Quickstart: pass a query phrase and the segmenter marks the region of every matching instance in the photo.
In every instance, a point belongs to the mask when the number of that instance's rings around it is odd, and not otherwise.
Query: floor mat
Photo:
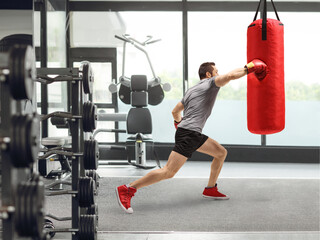
[[[230,196],[230,200],[210,200],[202,197],[202,192],[207,183],[207,179],[197,178],[174,178],[140,189],[132,199],[133,214],[127,214],[118,206],[114,187],[131,182],[137,178],[127,178],[113,177],[111,178],[100,178],[99,194],[96,199],[99,207],[99,231],[189,231],[222,232],[267,231],[319,231],[320,180],[312,179],[219,179],[218,186],[220,191]],[[60,217],[71,216],[71,200],[70,196],[47,197],[46,204],[46,211]],[[66,223],[54,221],[56,227],[65,227],[70,224],[70,220]]]

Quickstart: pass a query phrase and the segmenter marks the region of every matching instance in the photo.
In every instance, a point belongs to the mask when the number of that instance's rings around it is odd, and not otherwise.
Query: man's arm
[[[182,118],[181,116],[181,112],[184,110],[184,106],[180,101],[174,108],[172,111],[172,115],[174,119],[176,122],[180,122]]]
[[[224,75],[218,76],[215,79],[215,83],[217,87],[221,87],[227,84],[229,81],[237,79],[242,77],[250,73],[254,73],[258,80],[263,80],[266,76],[268,72],[268,69],[266,63],[258,59],[253,59],[253,60],[244,66],[244,68],[239,68],[232,71]]]
[[[237,79],[242,77],[246,75],[247,73],[247,69],[245,68],[238,68],[226,74],[217,76],[215,79],[215,83],[217,87],[221,87],[227,84],[229,81]]]

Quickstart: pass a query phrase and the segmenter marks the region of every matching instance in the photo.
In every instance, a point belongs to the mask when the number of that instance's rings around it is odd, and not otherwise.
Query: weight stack
[[[284,28],[282,23],[278,20],[268,18],[264,21],[261,19],[253,21],[249,26],[247,32],[247,61],[249,62],[255,59],[259,59],[266,63],[268,69],[266,77],[262,80],[258,80],[254,74],[248,74],[247,79],[247,124],[249,132],[256,134],[271,134],[279,132],[283,130],[285,126],[285,96],[284,73]]]

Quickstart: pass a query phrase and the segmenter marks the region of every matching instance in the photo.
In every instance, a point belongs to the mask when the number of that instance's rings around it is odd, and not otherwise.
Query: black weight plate
[[[119,90],[119,98],[123,103],[127,104],[131,104],[131,92],[130,87],[124,86],[126,85],[121,84]]]
[[[33,182],[28,182],[27,190],[26,195],[26,205],[28,209],[27,210],[27,221],[28,223],[26,224],[28,229],[28,233],[26,233],[30,236],[34,236],[37,222],[35,221],[36,217],[34,215],[34,208],[35,202],[32,201],[34,201],[35,189],[35,183]]]
[[[84,154],[83,158],[84,164],[84,169],[88,169],[90,162],[90,152],[89,150],[90,140],[85,140],[84,143]]]
[[[21,219],[19,219],[20,223],[20,230],[19,235],[21,236],[25,236],[27,232],[28,228],[28,226],[24,223],[28,220],[27,217],[28,212],[27,199],[27,194],[28,188],[27,184],[23,183],[22,182],[23,186],[21,194],[21,204],[20,202]],[[17,230],[19,230],[18,228]]]
[[[89,215],[86,215],[86,230],[85,228],[86,234],[86,238],[89,240],[89,236],[90,232],[89,234],[90,225],[89,227],[90,223],[90,220]]]
[[[27,190],[27,185],[25,184],[23,184],[23,186],[21,194],[21,200],[20,204],[21,218],[19,220],[20,230],[19,234],[22,236],[24,236],[28,228],[27,227],[24,223],[27,221],[27,208],[26,204]]]
[[[94,132],[92,131],[96,129],[97,121],[97,107],[95,105],[91,103],[90,119],[90,132]]]
[[[89,94],[90,94],[89,75],[89,64],[87,63],[83,63],[82,68],[82,78],[84,93]]]
[[[78,194],[79,206],[82,207],[83,207],[85,199],[84,201],[84,186],[83,188],[84,183],[82,182],[84,182],[82,177],[80,177],[78,181]]]
[[[92,103],[88,101],[85,106],[84,108],[83,117],[83,131],[86,132],[94,132],[92,131],[96,128],[97,116],[97,110],[96,106]]]
[[[18,168],[19,167],[25,167],[23,160],[23,156],[24,157],[22,153],[23,149],[21,149],[21,144],[22,146],[23,139],[21,139],[21,130],[23,123],[23,116],[19,115],[20,116],[15,116],[14,126],[11,127],[13,127],[14,135],[12,140],[13,142],[11,150],[12,155],[13,155],[11,160],[12,160],[13,165]]]
[[[92,140],[91,143],[91,149],[90,164],[90,169],[95,169],[96,171],[97,167],[97,144],[96,140]]]
[[[18,159],[17,154],[18,156],[17,145],[18,145],[17,142],[16,132],[19,130],[17,129],[19,125],[17,123],[19,118],[17,117],[19,116],[13,115],[11,119],[11,134],[10,149],[10,153],[11,159],[13,164],[16,165],[15,160]]]
[[[11,149],[12,162],[15,167],[20,168],[28,167],[28,163],[26,161],[26,157],[25,132],[25,116],[19,115],[21,116],[15,116],[15,120],[13,122],[13,140],[12,138],[13,143]]]
[[[84,165],[84,169],[86,169],[86,170],[90,168],[90,150],[91,140],[85,140],[84,143],[85,141],[84,152],[84,159],[83,157]]]
[[[90,125],[90,116],[91,106],[91,102],[89,101],[88,100],[87,105],[85,118],[86,122],[86,131],[84,132],[91,132]]]
[[[86,164],[85,169],[87,170],[92,169],[92,163],[93,159],[92,161],[93,156],[92,151],[93,153],[93,142],[94,141],[90,140],[88,142],[88,150],[87,148],[88,152],[88,159],[86,160]]]
[[[96,203],[87,208],[87,214],[90,215],[97,215],[98,217],[98,204]]]
[[[89,198],[88,199],[90,203],[90,205],[95,204],[95,184],[93,179],[92,178],[88,178],[91,180],[89,182],[88,195]]]
[[[86,107],[86,103],[87,102],[83,103],[82,118],[83,131],[84,129],[85,131],[85,126],[86,128],[85,123],[86,125],[84,118],[85,120],[85,111]]]
[[[87,207],[91,205],[92,203],[89,202],[90,198],[89,192],[88,190],[90,187],[90,179],[86,177],[83,177],[79,178],[78,190],[79,200],[79,206],[82,207]]]
[[[95,156],[94,160],[94,164],[93,169],[96,170],[97,170],[98,166],[99,154],[99,146],[97,141],[95,140],[94,140]]]
[[[96,170],[86,170],[86,176],[90,177],[95,181],[95,185],[96,191],[99,186],[99,178],[97,173]]]
[[[85,207],[89,206],[88,198],[88,194],[89,182],[87,178],[85,177],[83,180],[82,193],[83,191],[82,197],[83,195],[83,202],[82,206]]]
[[[91,106],[91,102],[87,101],[89,102],[84,103],[86,104],[85,109],[85,111],[83,113],[83,125],[84,123],[83,131],[86,132],[90,132],[90,114]]]
[[[90,63],[87,62],[83,64],[82,69],[82,77],[84,93],[87,94],[91,94],[93,89],[94,76],[93,73],[92,68],[90,64]]]
[[[86,185],[85,183],[84,194],[84,198],[86,199],[85,202],[85,207],[87,207],[91,205],[90,198],[90,179],[86,177],[85,176],[85,181]]]
[[[25,136],[26,136],[27,148],[27,153],[26,155],[29,163],[34,163],[37,159],[39,151],[40,145],[40,140],[39,142],[40,134],[40,123],[38,118],[36,117],[33,118],[29,116],[27,119],[26,132],[27,132]]]
[[[94,215],[82,215],[80,216],[79,225],[79,240],[96,240],[97,238],[97,223],[96,216]]]
[[[19,116],[16,115],[12,117],[12,136],[10,144],[10,150],[11,160],[14,166],[18,166],[19,164],[19,147],[18,149],[19,143],[19,139],[18,134],[20,126],[19,121],[20,120]]]
[[[9,71],[10,69],[9,81],[10,91],[14,99],[20,100],[16,97],[22,96],[25,97],[25,91],[24,80],[21,84],[20,79],[24,77],[20,77],[24,74],[24,72],[23,68],[21,71],[22,65],[21,63],[23,58],[23,53],[21,52],[17,46],[10,48],[9,57]]]
[[[86,215],[80,215],[79,222],[79,240],[87,240],[86,232],[87,220]]]
[[[10,68],[9,82],[11,95],[12,95],[14,99],[19,100],[23,99],[27,99],[31,100],[33,95],[34,80],[36,75],[35,60],[32,47],[23,45],[15,45],[10,52],[9,68]]]
[[[96,191],[98,189],[99,185],[99,176],[97,172],[95,171],[97,170],[93,170],[93,178],[95,182]]]
[[[36,72],[36,63],[35,59],[34,50],[31,46],[28,46],[26,50],[25,57],[24,65],[25,67],[25,75],[26,95],[29,100],[32,100],[33,96],[34,86],[34,81],[36,78],[37,73]]]
[[[29,165],[28,159],[27,156],[27,147],[28,149],[27,142],[27,115],[23,115],[25,116],[22,116],[20,130],[19,134],[20,144],[20,157],[21,167],[28,167]]]
[[[154,86],[148,89],[148,104],[153,105],[157,105],[159,104],[163,101],[164,97],[164,92],[161,85],[160,84],[155,86]]]
[[[89,230],[88,233],[88,240],[96,240],[97,238],[97,225],[96,216],[94,215],[89,215],[88,220],[89,218],[88,225]]]
[[[93,169],[94,165],[95,153],[94,142],[92,139],[90,142],[90,162],[89,169]]]
[[[15,207],[16,211],[15,218],[15,227],[20,235],[21,230],[23,230],[24,222],[24,207],[23,203],[24,193],[24,185],[20,184],[19,184],[17,188],[16,196],[15,201]]]
[[[89,108],[88,103],[90,102],[85,102],[83,105],[83,114],[82,112],[83,116],[82,118],[83,124],[83,130],[84,132],[88,132],[88,116]]]
[[[43,210],[44,208],[44,186],[43,181],[39,180],[33,182],[33,186],[34,192],[32,196],[32,201],[33,211],[32,213],[34,225],[33,236],[37,236],[41,239],[43,234],[44,214]]]
[[[92,144],[92,140],[88,140],[88,159],[86,160],[86,164],[85,168],[86,170],[90,170],[92,165],[92,147],[93,149]]]

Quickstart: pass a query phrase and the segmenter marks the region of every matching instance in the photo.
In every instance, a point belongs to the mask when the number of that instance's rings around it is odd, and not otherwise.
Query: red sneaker
[[[126,185],[121,185],[123,186],[120,186],[115,189],[117,197],[118,202],[121,208],[126,212],[131,214],[132,212],[133,214],[133,210],[130,203],[132,198],[137,190],[135,188],[131,187],[128,188]]]
[[[209,188],[205,188],[203,192],[203,197],[208,198],[219,200],[228,200],[229,198],[229,197],[223,194],[218,191],[217,185],[216,183],[215,187]]]

